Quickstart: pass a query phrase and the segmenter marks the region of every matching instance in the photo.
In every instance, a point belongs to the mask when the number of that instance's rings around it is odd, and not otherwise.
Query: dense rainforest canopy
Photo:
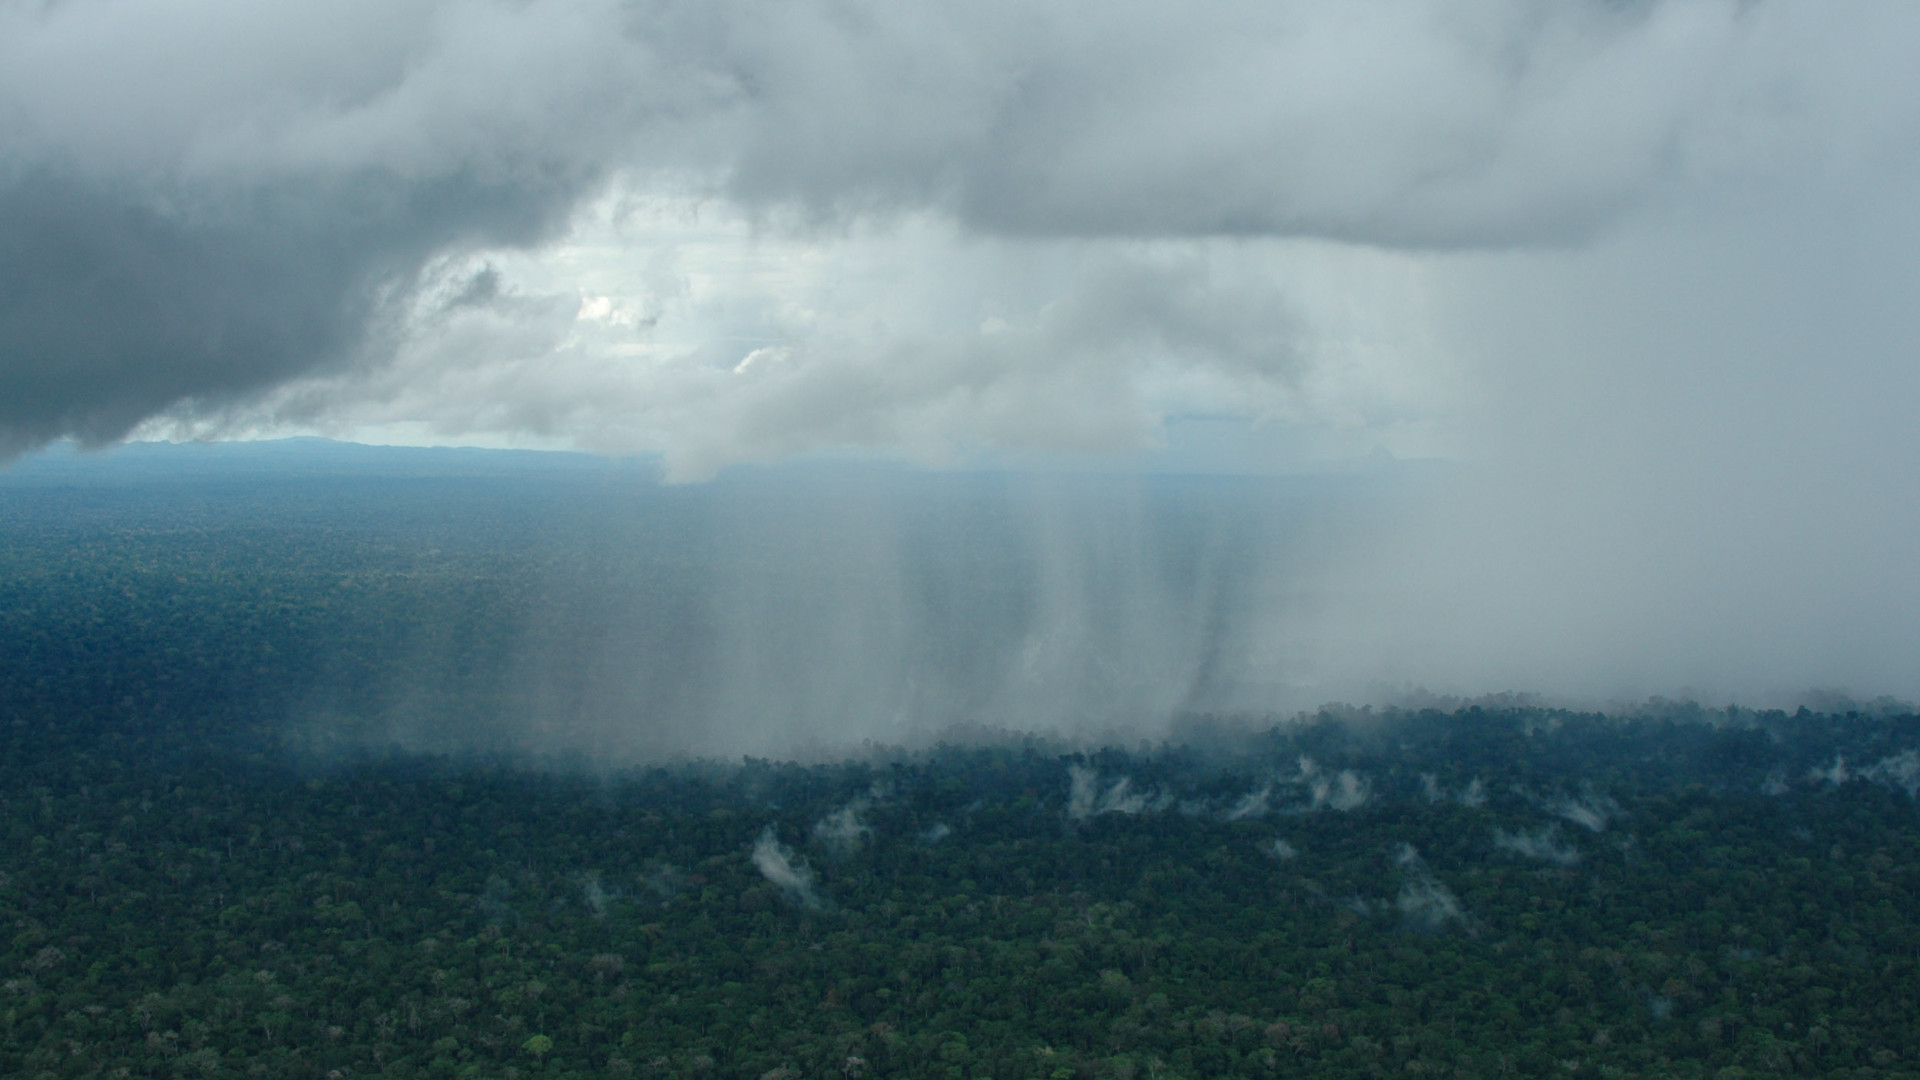
[[[1920,737],[1913,721],[1813,716],[1622,721],[1525,710],[1321,719],[1142,753],[1065,754],[1040,746],[950,748],[901,760],[807,767],[759,762],[587,778],[443,761],[389,760],[306,773],[214,751],[157,754],[140,730],[65,732],[16,718],[6,736],[1,854],[0,1071],[10,1075],[826,1076],[1051,1077],[1454,1075],[1904,1075],[1919,1053],[1920,849],[1912,757],[1880,751]],[[1862,748],[1862,768],[1841,764],[1836,743]]]
[[[1007,735],[807,765],[750,759],[625,768],[392,749],[375,737],[325,739],[297,706],[325,697],[329,718],[367,716],[426,654],[439,666],[409,707],[436,715],[498,708],[501,638],[531,551],[470,528],[399,533],[291,506],[242,522],[224,505],[182,496],[131,515],[108,493],[46,489],[0,500],[0,1074],[10,1076],[1115,1078],[1344,1076],[1920,1076],[1920,719],[1892,706],[1784,714],[1656,703],[1610,718],[1524,704],[1385,712],[1338,710],[1286,720],[1187,717],[1164,742],[1102,749]]]

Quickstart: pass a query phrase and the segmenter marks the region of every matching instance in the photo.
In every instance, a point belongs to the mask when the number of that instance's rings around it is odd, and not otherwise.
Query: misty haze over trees
[[[676,754],[839,752],[868,739],[911,744],[953,725],[1152,734],[1174,712],[1306,708],[1329,696],[1295,654],[1324,596],[1316,580],[1357,530],[1389,511],[1418,478],[1388,472],[1301,479],[930,474],[880,467],[786,467],[693,486],[661,485],[646,467],[579,456],[375,449],[306,441],[265,447],[155,448],[31,462],[0,480],[5,527],[10,651],[0,659],[17,685],[44,686],[45,708],[168,716],[187,700],[247,723],[265,720],[311,737],[319,753],[356,742],[438,752],[503,751],[548,758],[580,754],[603,765]]]
[[[1063,488],[1087,529],[1055,541],[1108,546],[1071,559],[1133,578],[1061,601],[1018,483],[991,475],[861,480],[862,505],[806,469],[694,488],[659,487],[640,469],[583,459],[296,445],[43,459],[0,484],[6,567],[0,578],[0,766],[1,1070],[11,1075],[1239,1077],[1388,1075],[1903,1076],[1920,1050],[1911,1021],[1920,992],[1920,718],[1893,701],[1789,712],[1648,702],[1611,717],[1526,703],[1255,714],[1228,709],[1251,650],[1277,536],[1311,566],[1353,522],[1433,478],[1076,480]],[[850,508],[897,531],[887,547],[835,547]],[[749,706],[783,722],[811,765],[770,758]],[[1080,706],[1050,732],[1017,734],[1006,717],[1063,700]],[[1083,623],[1061,654],[1033,656],[1068,615]],[[714,620],[731,608],[768,620],[745,639]],[[751,696],[712,698],[712,679],[756,679]]]

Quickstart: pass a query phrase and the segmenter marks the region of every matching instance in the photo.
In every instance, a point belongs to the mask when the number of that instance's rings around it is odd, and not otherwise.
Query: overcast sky
[[[1915,405],[1920,403],[1920,7],[1904,0],[1402,0],[1213,2],[678,0],[0,0],[0,449],[17,452],[55,438],[230,437],[316,432],[381,441],[547,446],[661,454],[671,478],[698,481],[733,463],[851,450],[934,464],[1068,460],[1280,472],[1382,452],[1469,462],[1481,484],[1370,570],[1374,608],[1353,616],[1352,641],[1404,660],[1404,677],[1484,685],[1563,669],[1588,689],[1782,680],[1914,693],[1915,648]],[[1460,611],[1481,642],[1467,652],[1405,629],[1435,611]],[[1802,630],[1731,635],[1720,657],[1666,643],[1769,622]],[[1525,628],[1576,607],[1596,614],[1558,636]]]

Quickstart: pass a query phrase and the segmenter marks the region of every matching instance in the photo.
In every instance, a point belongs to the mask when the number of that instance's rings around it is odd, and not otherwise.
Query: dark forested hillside
[[[1008,735],[806,766],[742,758],[630,768],[564,752],[536,759],[541,704],[516,682],[542,596],[610,566],[646,563],[644,601],[668,607],[698,593],[711,565],[688,539],[698,502],[669,490],[623,506],[630,549],[584,545],[576,528],[594,478],[515,487],[511,514],[490,505],[501,487],[366,477],[123,488],[15,483],[0,500],[0,1076],[229,1076],[1170,1078],[1316,1076],[1896,1076],[1920,1074],[1920,720],[1893,706],[1792,714],[1654,704],[1615,718],[1512,706],[1399,712],[1334,711],[1285,721],[1189,717],[1157,744],[1105,750]],[[413,721],[490,731],[518,714],[533,737],[435,755],[389,737]]]

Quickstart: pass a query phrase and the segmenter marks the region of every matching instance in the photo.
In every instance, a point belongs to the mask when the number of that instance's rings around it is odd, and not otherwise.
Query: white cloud
[[[1224,813],[1223,818],[1228,821],[1237,821],[1263,817],[1269,812],[1273,786],[1268,784],[1246,794]]]
[[[1031,5],[655,3],[641,11],[607,0],[444,0],[251,7],[222,0],[95,1],[0,10],[0,152],[21,176],[50,167],[96,186],[105,200],[171,214],[191,238],[226,213],[238,236],[262,233],[253,208],[297,204],[354,253],[338,277],[405,296],[420,266],[485,250],[545,266],[512,282],[514,296],[550,298],[554,309],[384,334],[386,312],[357,308],[321,350],[245,377],[216,357],[174,357],[198,373],[142,388],[115,415],[175,406],[174,422],[217,419],[239,398],[306,378],[302,391],[248,417],[358,429],[410,425],[453,438],[552,440],[591,447],[665,450],[690,477],[735,460],[854,445],[934,459],[1004,445],[1102,452],[1153,445],[1163,412],[1222,405],[1249,419],[1365,424],[1391,442],[1400,384],[1366,374],[1380,354],[1365,342],[1314,342],[1287,292],[1227,269],[1294,257],[1263,238],[1327,237],[1382,281],[1400,272],[1366,252],[1565,244],[1685,198],[1789,174],[1843,186],[1902,162],[1920,107],[1908,58],[1920,24],[1908,6],[1700,0],[1625,6],[1510,0],[1446,3],[1105,5],[1095,18],[1076,0]],[[593,197],[623,226],[661,207],[731,238],[687,262],[687,289],[728,306],[636,338],[657,304],[659,230],[606,231]],[[399,207],[393,229],[362,236],[324,227],[372,206]],[[995,311],[989,273],[1026,263],[1045,266],[1008,283],[1016,310]],[[339,381],[343,350],[400,371]],[[844,256],[847,240],[886,256],[863,267]],[[1420,389],[1448,386],[1386,358]],[[1157,239],[1200,252],[1143,256]],[[900,269],[916,301],[883,287]],[[1346,324],[1378,325],[1378,303]]]
[[[843,857],[855,853],[873,833],[873,828],[860,817],[870,805],[870,800],[863,797],[827,814],[814,824],[813,833],[834,855]]]
[[[1163,794],[1142,792],[1134,789],[1131,778],[1121,776],[1106,784],[1097,770],[1081,765],[1069,766],[1070,790],[1067,812],[1070,819],[1079,820],[1110,813],[1129,815],[1163,811],[1173,804],[1172,798]]]
[[[751,856],[752,862],[766,880],[780,889],[796,902],[810,908],[821,907],[821,901],[816,891],[813,872],[806,862],[779,842],[773,827],[769,824],[755,841]]]
[[[1920,797],[1920,750],[1909,749],[1899,754],[1885,758],[1859,773],[1863,778],[1903,790],[1911,797]]]
[[[1417,851],[1411,845],[1401,844],[1396,850],[1393,863],[1407,875],[1394,904],[1413,926],[1434,933],[1454,921],[1470,926],[1470,921],[1458,899],[1444,883],[1434,876]]]
[[[1555,815],[1595,833],[1603,832],[1610,821],[1622,813],[1618,803],[1609,796],[1587,792],[1579,796],[1560,796],[1547,800],[1544,804],[1545,809]]]
[[[1397,517],[1311,600],[1314,624],[1270,645],[1306,686],[1416,685],[1447,693],[1529,688],[1594,700],[1677,691],[1749,697],[1821,684],[1913,697],[1920,583],[1912,470],[1920,273],[1920,9],[1902,0],[1654,0],[1630,4],[1541,0],[1133,3],[798,3],[433,0],[249,5],[226,0],[75,0],[0,8],[0,455],[63,435],[236,436],[295,432],[661,453],[672,477],[698,480],[734,463],[846,450],[940,464],[1058,454],[1134,468],[1208,424],[1233,431],[1203,462],[1217,471],[1279,471],[1385,451],[1472,461],[1472,478]]]
[[[1910,749],[1897,754],[1888,756],[1864,768],[1849,765],[1844,756],[1837,754],[1831,764],[1825,767],[1812,767],[1808,773],[1808,780],[1838,787],[1854,781],[1868,781],[1905,791],[1911,796],[1920,796],[1920,750]]]
[[[1422,792],[1429,803],[1442,803],[1451,801],[1470,808],[1476,808],[1485,804],[1487,797],[1483,781],[1478,776],[1457,793],[1449,793],[1441,787],[1436,776],[1432,774],[1421,774]]]
[[[1581,859],[1579,851],[1560,837],[1557,827],[1548,825],[1529,832],[1510,833],[1497,829],[1494,835],[1494,847],[1528,858],[1570,867]]]
[[[1310,795],[1309,809],[1329,809],[1339,812],[1347,812],[1361,808],[1372,799],[1371,781],[1352,770],[1343,770],[1329,774],[1310,758],[1303,756],[1299,760],[1297,782],[1306,786]]]
[[[867,451],[943,465],[994,454],[1096,456],[1155,454],[1188,417],[1293,434],[1273,451],[1219,463],[1235,469],[1297,468],[1317,458],[1358,456],[1381,444],[1402,455],[1432,453],[1445,364],[1416,341],[1417,266],[1388,256],[1307,244],[1237,253],[1221,242],[1081,242],[968,239],[930,218],[836,235],[766,235],[741,215],[683,200],[648,200],[640,210],[612,198],[582,216],[566,245],[537,255],[482,251],[436,265],[418,300],[395,326],[392,362],[291,382],[238,408],[177,410],[144,427],[142,434],[173,437],[305,430],[382,441],[450,440],[664,454],[671,477],[699,480],[730,464],[824,451]],[[481,272],[495,288],[477,302],[449,304]],[[1362,291],[1377,297],[1364,314],[1352,306]]]

